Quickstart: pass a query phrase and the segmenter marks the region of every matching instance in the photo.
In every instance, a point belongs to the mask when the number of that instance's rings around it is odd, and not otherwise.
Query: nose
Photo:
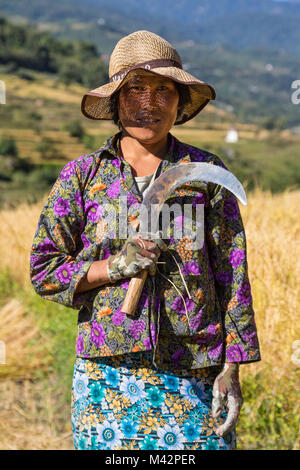
[[[156,105],[156,101],[155,90],[153,90],[149,87],[148,87],[141,92],[139,102],[140,100],[140,106],[144,109],[154,109]]]

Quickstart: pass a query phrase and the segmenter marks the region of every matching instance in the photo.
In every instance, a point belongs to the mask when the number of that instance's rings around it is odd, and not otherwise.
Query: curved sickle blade
[[[148,232],[150,220],[148,218],[152,219],[151,226],[157,227],[159,213],[167,196],[178,187],[185,183],[193,181],[202,181],[215,183],[223,186],[233,193],[241,202],[242,204],[247,205],[247,198],[243,187],[240,181],[229,171],[219,166],[203,162],[195,162],[176,165],[159,176],[154,182],[145,195],[141,205],[140,218],[140,232]]]

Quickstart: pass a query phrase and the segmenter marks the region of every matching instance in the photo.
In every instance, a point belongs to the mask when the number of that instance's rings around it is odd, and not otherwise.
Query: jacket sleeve
[[[86,293],[74,294],[77,284],[85,275],[94,260],[82,260],[83,244],[80,237],[84,228],[85,222],[82,198],[82,190],[80,182],[80,170],[76,161],[71,161],[64,167],[56,181],[41,212],[31,249],[30,264],[30,279],[35,291],[42,297],[78,310],[85,303]]]
[[[238,362],[242,363],[253,362],[261,360],[253,307],[251,291],[248,275],[246,237],[242,219],[236,197],[227,189],[219,185],[214,185],[206,218],[206,224],[208,247],[217,297],[221,308],[225,340],[225,362]],[[227,169],[221,160],[217,159],[215,163]]]

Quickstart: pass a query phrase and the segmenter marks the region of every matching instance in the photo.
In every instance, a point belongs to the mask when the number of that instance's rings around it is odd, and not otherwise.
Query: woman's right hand
[[[148,239],[142,238],[140,234],[128,238],[123,247],[117,254],[112,255],[108,258],[107,269],[109,279],[112,283],[123,278],[133,277],[140,271],[144,269],[149,269],[150,275],[154,275],[156,270],[156,263],[160,255],[162,249],[164,251],[168,248],[161,238],[155,238],[155,234],[148,233]]]

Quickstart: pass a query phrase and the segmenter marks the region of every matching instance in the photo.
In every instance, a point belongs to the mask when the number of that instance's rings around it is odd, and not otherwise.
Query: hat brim
[[[173,80],[181,84],[189,86],[191,102],[185,105],[183,111],[176,121],[175,125],[184,123],[191,119],[196,115],[207,105],[210,100],[214,100],[216,96],[214,88],[210,85],[201,81],[185,71],[176,67],[159,67],[151,69],[148,73],[153,73]],[[121,79],[108,83],[90,91],[83,96],[81,104],[81,111],[87,118],[97,120],[111,120],[113,116],[110,110],[110,100],[112,95],[116,92],[127,82],[134,71],[132,70]]]

